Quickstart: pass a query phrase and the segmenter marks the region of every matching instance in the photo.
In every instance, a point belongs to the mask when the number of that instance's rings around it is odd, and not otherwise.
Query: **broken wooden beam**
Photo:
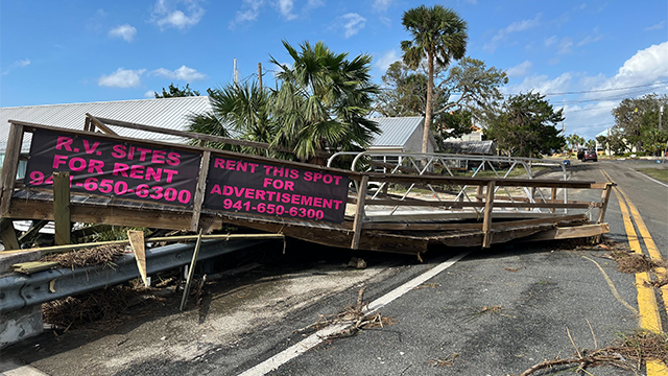
[[[55,226],[55,245],[63,245],[70,244],[71,240],[71,224],[70,201],[70,172],[53,171],[53,209]]]

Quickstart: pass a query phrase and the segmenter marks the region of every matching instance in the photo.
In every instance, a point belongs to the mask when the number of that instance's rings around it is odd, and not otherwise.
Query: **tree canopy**
[[[191,120],[191,131],[225,136],[231,129],[243,139],[268,143],[281,149],[291,150],[297,158],[320,163],[324,161],[314,159],[319,151],[360,150],[368,146],[379,129],[375,122],[366,118],[371,110],[372,97],[377,93],[377,87],[372,83],[369,75],[371,56],[363,54],[349,60],[346,53],[333,53],[322,41],[313,45],[306,41],[297,48],[284,41],[284,46],[294,61],[290,66],[271,58],[271,62],[278,66],[277,87],[273,89],[260,89],[256,84],[230,85],[209,92],[213,109],[211,113],[194,116]],[[249,149],[241,149],[246,152],[260,153],[277,157],[288,157],[282,153]]]
[[[538,93],[529,93],[510,96],[499,109],[500,113],[490,113],[487,127],[484,132],[488,138],[497,141],[498,149],[509,156],[534,157],[539,157],[543,154],[549,154],[562,148],[567,143],[560,130],[556,128],[557,123],[564,120],[563,108],[555,112],[552,106],[545,100],[545,96]]]
[[[169,91],[165,90],[165,88],[162,88],[162,94],[155,92],[154,93],[155,98],[162,98],[181,97],[200,96],[200,91],[195,91],[190,88],[188,83],[182,90],[178,85],[171,83],[168,88]]]
[[[403,14],[402,23],[405,28],[410,34],[412,39],[400,42],[403,53],[403,62],[411,69],[415,70],[421,65],[426,57],[427,73],[427,84],[425,110],[425,116],[422,151],[426,153],[428,149],[429,132],[432,122],[434,77],[435,67],[446,67],[454,60],[459,60],[465,56],[468,37],[467,32],[467,23],[453,10],[437,4],[432,7],[422,6],[410,9]]]
[[[666,108],[668,103],[668,95],[647,94],[639,98],[629,98],[625,99],[615,108],[612,111],[615,121],[613,129],[614,133],[609,141],[617,145],[620,143],[613,140],[616,136],[623,138],[629,146],[635,146],[637,150],[655,154],[663,150],[668,139],[668,128],[665,124],[661,124],[663,129],[659,130],[659,112],[662,105]]]

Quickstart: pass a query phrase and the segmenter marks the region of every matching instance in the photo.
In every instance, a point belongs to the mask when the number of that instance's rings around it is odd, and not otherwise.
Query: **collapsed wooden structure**
[[[0,177],[2,184],[0,195],[1,237],[6,249],[19,247],[11,220],[23,220],[67,222],[76,222],[210,232],[227,224],[280,234],[327,246],[419,255],[434,245],[453,247],[487,247],[515,239],[534,240],[559,239],[597,236],[610,231],[604,219],[613,183],[532,179],[455,177],[434,172],[427,175],[414,175],[399,168],[395,174],[353,171],[218,150],[201,146],[208,141],[268,149],[266,144],[172,130],[87,116],[83,130],[54,127],[12,120],[8,145]],[[17,179],[18,164],[29,157],[21,154],[21,146],[27,133],[50,131],[75,137],[85,137],[157,148],[167,148],[201,156],[201,162],[192,199],[188,205],[173,205],[167,202],[149,202],[125,195],[103,195],[87,192],[71,192],[64,198],[54,195],[55,188],[30,186],[26,179]],[[350,180],[342,223],[321,221],[306,217],[268,215],[248,210],[217,210],[204,205],[211,165],[215,158],[236,159],[259,165],[269,165],[342,177]],[[109,126],[115,126],[179,136],[186,140],[201,140],[199,145],[176,144],[120,137]],[[592,201],[568,201],[565,193],[568,189],[600,191],[600,198]],[[425,193],[409,195],[394,194],[392,189],[417,185],[430,187]],[[597,209],[594,221],[587,214],[593,209]],[[61,205],[66,199],[66,209],[54,209]],[[527,197],[519,197],[521,192],[530,192]],[[454,190],[460,194],[447,195]],[[60,218],[65,210],[68,216]],[[430,193],[441,192],[442,196]]]

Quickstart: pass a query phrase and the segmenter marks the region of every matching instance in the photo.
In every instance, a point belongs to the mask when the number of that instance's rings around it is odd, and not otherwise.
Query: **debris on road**
[[[453,353],[443,358],[437,359],[431,359],[427,361],[427,364],[437,367],[448,367],[454,364],[454,360],[460,356],[460,354],[458,353]]]
[[[94,247],[84,248],[65,253],[45,255],[40,261],[51,262],[57,262],[63,267],[72,268],[97,265],[113,266],[116,261],[125,253],[126,245],[115,244],[111,245],[105,245],[98,247]]]
[[[546,360],[536,364],[519,375],[528,376],[540,370],[561,366],[577,365],[576,372],[582,371],[588,374],[586,368],[609,365],[633,371],[640,371],[644,362],[651,360],[668,361],[668,336],[664,333],[657,333],[642,331],[638,331],[629,335],[621,334],[619,339],[613,342],[610,346],[600,349],[589,350],[579,349],[574,345],[577,357],[561,359]]]
[[[632,274],[652,271],[656,268],[665,266],[646,255],[626,251],[616,250],[611,251],[611,258],[616,262],[618,266],[617,268],[620,273]]]

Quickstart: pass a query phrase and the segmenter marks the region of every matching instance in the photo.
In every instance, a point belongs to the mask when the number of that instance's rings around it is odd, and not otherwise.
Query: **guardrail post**
[[[359,189],[357,199],[357,205],[356,212],[354,220],[353,228],[354,232],[351,247],[353,249],[358,249],[362,228],[364,213],[364,209],[366,196],[366,192],[369,178],[368,175],[364,175],[359,185]]]
[[[15,250],[21,248],[14,228],[13,223],[9,218],[2,218],[0,221],[0,238],[2,241],[5,250]]]
[[[492,240],[491,226],[492,222],[492,213],[494,197],[495,185],[495,181],[490,181],[487,185],[487,189],[485,201],[484,215],[483,220],[483,227],[484,237],[482,247],[484,248],[488,248],[491,246]]]
[[[55,245],[65,245],[70,244],[71,226],[70,197],[70,173],[55,171],[53,174],[53,204],[55,228]]]

